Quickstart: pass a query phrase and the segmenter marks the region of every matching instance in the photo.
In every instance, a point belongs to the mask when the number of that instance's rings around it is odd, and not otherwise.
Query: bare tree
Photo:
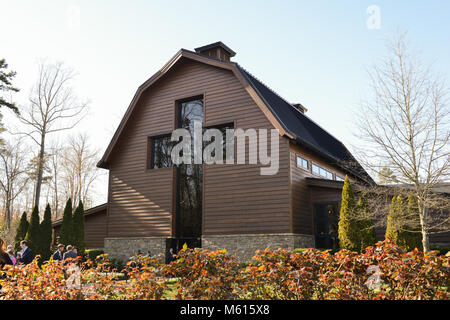
[[[87,112],[88,103],[80,101],[76,95],[71,85],[75,75],[73,70],[64,66],[62,63],[51,63],[41,62],[39,65],[39,76],[37,81],[31,92],[29,99],[30,104],[26,107],[22,107],[22,111],[19,117],[20,121],[30,128],[25,134],[31,138],[39,147],[38,160],[38,171],[36,179],[35,190],[34,205],[39,207],[46,145],[46,139],[49,134],[73,128],[78,124]]]
[[[444,208],[448,208],[448,198],[442,198],[433,191],[438,183],[449,180],[449,117],[448,90],[443,80],[433,74],[429,67],[425,67],[410,51],[405,34],[399,34],[388,46],[391,54],[379,64],[373,67],[369,72],[371,82],[372,96],[361,105],[357,119],[360,134],[364,147],[359,150],[362,157],[361,161],[366,167],[382,175],[388,175],[407,187],[407,193],[412,192],[418,203],[423,247],[425,251],[429,250],[429,235],[433,232],[444,232],[449,230],[449,214],[440,214]]]
[[[62,157],[63,161],[61,162],[62,176],[61,178],[63,183],[66,196],[68,198],[70,197],[75,205],[76,205],[80,199],[85,205],[89,205],[92,199],[90,197],[90,191],[93,184],[102,172],[96,167],[99,155],[99,151],[90,147],[87,134],[80,134],[76,136],[68,138],[68,145],[64,150]]]
[[[42,171],[41,176],[41,184],[47,186],[52,177],[50,168],[48,163],[49,161],[49,153],[45,152],[42,160],[38,155],[32,158],[28,161],[26,172],[30,179],[28,180],[35,182],[36,181],[40,170]],[[34,183],[33,188],[32,199],[32,203],[31,208],[35,207],[34,206],[36,193],[36,184]]]
[[[51,154],[49,159],[49,163],[52,174],[51,180],[49,184],[53,192],[52,201],[52,205],[53,209],[52,213],[55,215],[55,219],[57,219],[59,215],[60,207],[60,191],[59,187],[60,183],[60,172],[62,165],[61,166],[62,158],[62,150],[59,144],[54,143],[51,147]]]
[[[25,162],[25,153],[20,147],[20,141],[13,143],[8,142],[0,148],[0,187],[4,193],[5,205],[5,220],[8,230],[11,226],[14,200],[19,196],[26,186],[29,180],[26,173]]]

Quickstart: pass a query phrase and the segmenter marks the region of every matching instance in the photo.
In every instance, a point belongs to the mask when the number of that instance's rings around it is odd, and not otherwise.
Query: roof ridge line
[[[289,105],[300,114],[305,117],[311,121],[321,129],[338,141],[339,143],[347,149],[341,140],[337,138],[312,119],[312,118],[301,112],[279,94],[253,74],[239,64],[235,63],[246,72],[248,73],[257,80],[274,94],[284,101],[286,103]]]
[[[299,110],[292,105],[292,103],[290,103],[280,95],[274,90],[265,83],[260,79],[239,64],[237,63],[235,64],[238,64],[240,68],[241,68],[248,73],[262,84],[274,94],[277,96],[289,105],[294,109],[300,112]]]

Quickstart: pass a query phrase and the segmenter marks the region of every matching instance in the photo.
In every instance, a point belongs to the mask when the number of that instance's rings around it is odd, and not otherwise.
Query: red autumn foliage
[[[128,269],[129,281],[116,281],[117,270],[113,269],[106,255],[100,255],[95,263],[90,260],[83,263],[77,260],[69,260],[64,263],[52,261],[44,263],[40,268],[36,258],[32,264],[12,267],[6,265],[4,278],[0,280],[1,289],[0,294],[0,300],[72,300],[76,299],[91,300],[109,300],[118,299],[122,300],[161,299],[166,287],[161,281],[156,281],[154,270],[155,266],[151,259],[143,260],[138,271],[136,266]]]
[[[235,299],[239,297],[234,289],[239,280],[239,266],[235,259],[227,255],[225,250],[212,251],[184,248],[179,253],[176,260],[169,264],[166,268],[167,275],[178,278],[177,291],[174,298],[179,299]]]
[[[406,251],[387,240],[367,249],[360,254],[346,250],[342,250],[334,254],[316,249],[307,249],[298,253],[280,249],[275,251],[267,250],[257,252],[252,262],[247,265],[239,264],[234,258],[227,255],[225,250],[211,251],[185,248],[177,254],[177,259],[168,265],[162,264],[160,258],[140,258],[135,263],[126,265],[128,280],[117,281],[117,271],[111,267],[106,255],[100,256],[95,263],[89,260],[83,263],[75,261],[64,264],[51,261],[40,266],[36,259],[31,265],[15,267],[6,266],[4,270],[6,277],[0,279],[0,299],[39,299],[43,300],[66,299],[152,299],[172,298],[169,289],[176,289],[173,298],[178,299],[353,299],[449,299],[450,257],[439,255],[435,252]],[[169,288],[165,281],[174,276],[174,288]],[[73,282],[74,269],[79,271],[79,282]]]
[[[391,241],[379,242],[375,247],[368,247],[364,253],[360,254],[346,250],[337,251],[334,255],[314,249],[308,249],[300,253],[294,253],[284,250],[271,251],[267,250],[260,252],[254,257],[259,263],[247,268],[245,275],[245,290],[249,298],[256,299],[350,299],[354,300],[381,299],[449,299],[449,290],[450,268],[449,257],[439,256],[436,251],[426,253],[416,250],[408,252],[397,246]],[[369,286],[371,281],[375,286]]]

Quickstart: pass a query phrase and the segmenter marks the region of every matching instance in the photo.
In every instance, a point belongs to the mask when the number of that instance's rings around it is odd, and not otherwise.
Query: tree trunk
[[[11,226],[11,201],[8,199],[9,195],[7,195],[6,204],[6,210],[5,215],[7,227],[7,230],[10,230]]]
[[[420,214],[420,220],[422,237],[422,241],[423,251],[426,252],[430,250],[429,245],[429,236],[426,224],[427,218],[427,208],[421,205],[418,205]]]
[[[44,160],[45,144],[45,134],[42,134],[41,139],[40,150],[38,160],[38,173],[36,183],[35,197],[35,201],[34,206],[38,208],[39,211],[39,204],[41,188],[43,173]]]
[[[59,208],[58,204],[59,206],[58,199],[58,192],[56,182],[55,183],[55,219],[59,218],[58,217],[58,211]]]

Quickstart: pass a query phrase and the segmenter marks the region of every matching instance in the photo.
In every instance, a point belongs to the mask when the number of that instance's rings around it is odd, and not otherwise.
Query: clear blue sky
[[[450,1],[212,1],[30,1],[12,1],[0,0],[0,19],[1,23],[0,54],[17,73],[16,85],[23,90],[16,96],[18,101],[25,102],[29,89],[36,76],[35,62],[42,57],[63,61],[78,71],[77,88],[80,95],[91,99],[91,115],[77,130],[88,132],[94,139],[94,143],[104,151],[138,86],[155,72],[181,48],[190,49],[220,40],[238,53],[233,59],[251,72],[289,101],[302,103],[307,109],[310,117],[350,147],[357,141],[352,137],[352,115],[368,86],[365,69],[385,54],[385,39],[393,34],[397,29],[408,30],[410,42],[421,52],[425,62],[433,63],[438,71],[448,78],[450,74]],[[369,30],[365,24],[369,16],[366,11],[370,5],[378,5],[381,15],[380,29]],[[12,119],[5,115],[5,120]]]

